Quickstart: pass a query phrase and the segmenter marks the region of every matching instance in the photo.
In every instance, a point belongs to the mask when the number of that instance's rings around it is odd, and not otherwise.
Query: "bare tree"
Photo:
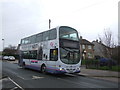
[[[102,47],[103,48],[100,47],[101,50],[100,50],[104,55],[105,57],[110,58],[111,58],[112,54],[112,48],[114,48],[116,46],[114,42],[113,34],[110,30],[110,28],[106,29],[105,29],[103,34],[102,37],[99,35],[98,36],[100,43]]]
[[[3,53],[3,55],[13,55],[17,54],[17,50],[15,46],[9,45],[8,47],[4,48]]]
[[[16,46],[9,45],[8,48],[12,49],[16,49]]]
[[[112,48],[116,46],[114,41],[113,34],[110,30],[110,28],[106,29],[104,29],[104,32],[102,38],[99,34],[99,38],[100,42],[109,47]]]
[[[118,48],[117,43],[116,45],[113,37],[113,34],[110,30],[110,28],[107,29],[105,29],[103,34],[102,37],[99,35],[98,34],[99,42],[99,43],[101,46],[99,49],[104,56],[106,58],[113,59],[117,61],[118,63]],[[110,59],[108,64],[110,68],[112,68],[112,64],[113,65],[111,60]]]

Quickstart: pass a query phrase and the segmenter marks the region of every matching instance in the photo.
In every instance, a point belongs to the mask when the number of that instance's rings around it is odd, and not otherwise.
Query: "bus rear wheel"
[[[42,65],[41,70],[42,73],[46,73],[46,66],[44,65]]]

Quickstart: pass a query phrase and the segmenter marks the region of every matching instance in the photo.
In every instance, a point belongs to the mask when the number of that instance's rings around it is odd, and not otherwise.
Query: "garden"
[[[81,64],[84,65],[85,65],[86,69],[92,69],[105,70],[116,71],[120,72],[120,65],[118,63],[111,60],[82,60]]]

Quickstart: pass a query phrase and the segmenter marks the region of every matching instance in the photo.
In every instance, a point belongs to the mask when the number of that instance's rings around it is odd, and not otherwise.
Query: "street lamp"
[[[85,61],[86,68],[87,68],[87,64],[86,55],[86,50],[84,48],[83,53]]]
[[[86,59],[86,50],[84,49],[82,52],[82,53],[84,57],[84,59]],[[84,56],[84,55],[85,55],[85,56]]]
[[[86,58],[86,50],[84,50],[85,60]]]

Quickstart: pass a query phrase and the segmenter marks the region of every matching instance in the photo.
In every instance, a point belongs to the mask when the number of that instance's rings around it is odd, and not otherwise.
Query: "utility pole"
[[[49,18],[49,30],[51,27],[51,20]]]

